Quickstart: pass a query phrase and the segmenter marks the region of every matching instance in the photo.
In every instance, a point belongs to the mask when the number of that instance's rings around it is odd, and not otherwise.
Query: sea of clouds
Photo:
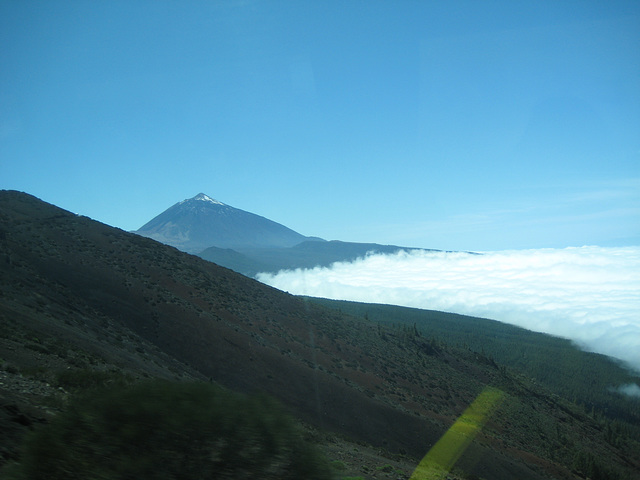
[[[390,304],[459,313],[498,320],[530,329],[571,339],[584,349],[619,358],[640,372],[640,247],[605,248],[593,246],[559,249],[542,249],[484,252],[477,254],[458,252],[431,252],[419,250],[402,251],[392,255],[369,255],[353,262],[335,263],[329,268],[286,270],[275,274],[261,273],[256,277],[262,282],[293,294],[376,303]]]

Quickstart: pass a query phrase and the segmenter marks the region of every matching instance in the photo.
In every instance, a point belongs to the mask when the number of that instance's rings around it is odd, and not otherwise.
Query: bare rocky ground
[[[408,459],[400,457],[396,457],[369,446],[353,444],[342,439],[337,439],[333,442],[325,445],[323,449],[328,457],[334,459],[333,464],[340,475],[348,477],[361,477],[367,479],[384,479],[405,480],[409,479],[412,472],[415,467],[414,463]]]

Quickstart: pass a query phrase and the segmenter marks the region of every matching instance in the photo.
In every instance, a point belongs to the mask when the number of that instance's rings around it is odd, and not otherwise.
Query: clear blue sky
[[[0,0],[0,188],[23,190],[64,208],[127,230],[136,229],[174,203],[203,192],[227,204],[274,219],[301,233],[325,238],[447,249],[490,250],[591,245],[611,246],[640,245],[640,2],[602,1],[349,1],[59,1]]]

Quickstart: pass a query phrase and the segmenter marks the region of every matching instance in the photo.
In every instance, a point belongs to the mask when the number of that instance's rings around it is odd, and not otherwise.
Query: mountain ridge
[[[229,268],[237,272],[250,277],[254,277],[259,273],[273,273],[283,270],[289,270],[320,267],[327,267],[336,262],[351,262],[370,254],[392,254],[402,251],[410,251],[414,250],[433,251],[433,250],[402,247],[400,246],[368,243],[345,242],[336,240],[322,242],[314,241],[304,241],[292,247],[218,249],[217,247],[210,247],[197,254],[201,258]]]

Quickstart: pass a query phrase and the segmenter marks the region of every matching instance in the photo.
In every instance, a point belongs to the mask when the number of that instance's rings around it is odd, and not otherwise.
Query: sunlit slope
[[[486,356],[434,341],[411,328],[399,329],[323,307],[305,299],[294,297],[163,244],[74,215],[19,192],[0,192],[0,228],[1,354],[8,368],[1,395],[18,405],[42,406],[54,396],[59,371],[114,369],[134,375],[209,379],[243,392],[264,391],[280,399],[294,415],[312,424],[414,459],[416,465],[487,386],[503,392],[503,400],[454,467],[477,477],[503,479],[582,478],[596,459],[599,469],[623,475],[639,468],[634,452],[639,444],[627,431],[593,417],[571,403],[503,368]],[[26,396],[20,392],[19,378],[46,378],[54,390]]]

